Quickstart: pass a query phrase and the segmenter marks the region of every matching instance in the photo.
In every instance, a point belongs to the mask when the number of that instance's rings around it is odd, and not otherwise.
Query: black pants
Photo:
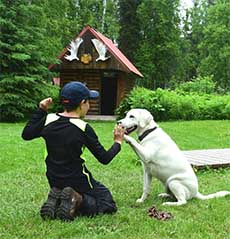
[[[113,213],[117,211],[117,207],[109,190],[102,184],[100,182],[94,181],[93,184],[93,189],[90,190],[85,193],[82,194],[83,198],[83,200],[80,210],[79,208],[79,213],[84,216],[93,216],[98,214],[109,213],[109,214]]]

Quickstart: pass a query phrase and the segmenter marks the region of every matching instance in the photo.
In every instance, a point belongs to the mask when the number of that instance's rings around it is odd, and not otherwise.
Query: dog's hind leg
[[[158,197],[163,198],[174,198],[168,187],[166,185],[165,190],[165,192],[163,193],[158,194]]]
[[[186,198],[186,190],[185,186],[181,184],[181,183],[176,180],[172,180],[174,181],[169,182],[168,187],[169,188],[171,192],[177,200],[177,202],[164,202],[163,205],[176,206],[178,206],[183,205],[187,203]]]
[[[158,194],[158,197],[163,198],[170,198],[168,197],[172,198],[172,195],[171,195],[167,193],[162,193]]]
[[[141,197],[142,198],[137,199],[136,202],[137,203],[143,203],[146,198],[148,197],[150,191],[151,185],[152,177],[146,170],[144,165],[143,168],[144,172],[143,176],[144,178],[143,182],[144,180],[143,187],[143,193]]]

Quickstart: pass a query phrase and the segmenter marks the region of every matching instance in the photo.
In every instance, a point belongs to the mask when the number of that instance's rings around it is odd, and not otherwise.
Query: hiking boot
[[[78,210],[82,202],[82,195],[80,194],[70,187],[67,187],[63,189],[61,194],[60,197],[61,201],[56,213],[57,217],[58,218],[65,221],[72,221],[77,216]]]
[[[48,195],[47,201],[43,204],[40,210],[40,214],[41,216],[44,220],[49,219],[55,219],[56,217],[56,211],[60,203],[60,200],[61,190],[55,187],[52,187]]]

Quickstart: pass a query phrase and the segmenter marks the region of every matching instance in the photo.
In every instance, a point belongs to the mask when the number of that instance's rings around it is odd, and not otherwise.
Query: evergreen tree
[[[120,0],[104,0],[102,1],[106,2],[106,8],[104,14],[105,14],[104,19],[104,29],[102,26],[101,31],[101,32],[106,35],[111,39],[117,42],[119,37],[120,24],[119,23],[119,6],[118,1]],[[105,3],[104,6],[105,8]]]
[[[143,85],[148,88],[153,89],[160,87],[164,88],[170,86],[171,82],[175,81],[175,78],[179,76],[181,55],[180,42],[180,36],[178,8],[179,2],[178,0],[171,1],[165,0],[143,0],[138,9],[138,17],[141,24],[141,40],[137,50],[137,65],[145,78],[140,80],[139,84]]]
[[[191,33],[187,39],[190,41],[190,50],[189,50],[191,57],[192,64],[190,70],[190,78],[199,76],[197,71],[201,61],[200,51],[198,47],[203,38],[203,30],[205,25],[207,8],[208,6],[207,2],[202,0],[195,0],[194,2],[194,6],[191,12]]]
[[[225,90],[230,90],[230,28],[230,2],[222,0],[218,0],[215,4],[210,6],[207,11],[206,22],[203,31],[204,39],[200,42],[199,47],[201,54],[201,63],[198,69],[199,73],[204,76],[213,75],[214,80],[217,84],[217,86]]]
[[[68,0],[39,0],[35,2],[39,5],[43,12],[43,27],[46,31],[45,38],[46,43],[43,46],[43,52],[46,56],[47,59],[50,58],[50,63],[53,63],[54,59],[56,58],[58,53],[63,50],[63,49],[69,42],[72,37],[72,29],[76,30],[76,25],[71,26],[71,20],[67,16],[70,10],[71,6]]]
[[[183,77],[180,79],[183,81],[188,81],[195,76],[196,76],[195,60],[194,53],[194,47],[192,43],[191,37],[192,33],[191,19],[191,11],[190,9],[186,9],[185,11],[185,15],[181,20],[182,24],[182,28],[181,43],[182,57],[183,61],[181,61],[182,66],[183,70]]]
[[[0,65],[1,69],[0,82],[0,111],[1,121],[13,121],[22,119],[33,109],[44,94],[44,92],[47,88],[47,85],[43,79],[47,77],[48,72],[47,69],[48,63],[41,50],[45,41],[44,40],[45,31],[43,27],[43,12],[41,8],[33,3],[29,0],[16,0],[12,1],[2,0],[0,6],[1,17],[0,18]]]
[[[141,0],[120,0],[119,2],[120,14],[120,27],[121,25],[119,36],[119,47],[121,50],[130,61],[134,63],[135,61],[135,55],[139,44],[140,36],[140,24],[139,20],[137,16],[137,9],[141,2]]]
[[[69,0],[69,9],[66,15],[70,22],[70,31],[72,35],[72,38],[78,34],[85,26],[89,25],[98,31],[106,35],[112,39],[117,39],[119,30],[118,15],[118,7],[117,0],[87,0],[89,1],[81,0]]]
[[[183,23],[183,41],[182,45],[183,49],[183,55],[184,61],[182,62],[185,66],[185,80],[189,80],[198,76],[198,69],[201,63],[203,57],[200,50],[199,46],[203,40],[204,36],[204,29],[206,24],[207,18],[207,12],[210,6],[214,5],[214,0],[194,0],[194,5],[192,9],[187,10],[186,18]]]

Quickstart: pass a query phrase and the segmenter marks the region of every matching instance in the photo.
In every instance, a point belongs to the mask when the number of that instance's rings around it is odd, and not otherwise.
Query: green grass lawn
[[[163,192],[163,187],[157,180],[153,179],[151,195],[143,204],[136,206],[135,202],[142,192],[142,169],[135,154],[127,144],[123,143],[122,150],[110,164],[106,166],[99,164],[90,153],[86,151],[87,165],[96,179],[105,184],[112,192],[118,207],[118,212],[113,215],[103,215],[92,218],[82,217],[70,223],[65,223],[57,220],[53,221],[42,221],[39,214],[39,210],[49,190],[45,175],[44,151],[44,143],[41,138],[28,142],[21,140],[21,132],[24,124],[14,124],[0,123],[0,130],[0,207],[0,239],[72,239],[76,238],[93,239],[110,239],[114,238],[135,239],[172,238],[217,239],[230,238],[230,197],[201,201],[194,199],[184,206],[176,207],[162,206],[162,199],[157,198],[157,194]],[[182,150],[217,148],[230,148],[230,121],[192,121],[190,122],[165,122],[159,124],[177,143]],[[200,187],[200,192],[205,194],[223,190],[230,190],[230,169],[210,170],[197,171]],[[91,122],[105,148],[109,147],[112,143],[112,133],[114,122]],[[148,216],[147,209],[154,205],[160,210],[171,212],[174,218],[167,221],[159,221]]]

